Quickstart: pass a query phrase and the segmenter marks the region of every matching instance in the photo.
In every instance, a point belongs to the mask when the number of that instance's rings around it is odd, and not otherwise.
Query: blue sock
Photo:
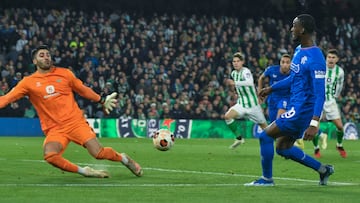
[[[272,174],[274,151],[274,144],[273,146],[274,141],[273,138],[272,138],[266,134],[266,131],[264,131],[259,134],[260,147],[261,162],[262,168],[262,173],[263,177],[271,179],[273,174]]]
[[[297,147],[293,147],[295,146],[292,147],[288,149],[277,149],[276,152],[280,155],[286,158],[288,158],[297,162],[301,164],[311,168],[317,171],[320,168],[321,164],[320,162],[308,155],[304,153],[304,151]]]

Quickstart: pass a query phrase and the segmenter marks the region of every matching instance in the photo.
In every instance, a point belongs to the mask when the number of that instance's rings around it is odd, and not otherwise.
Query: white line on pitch
[[[257,178],[260,176],[256,175],[249,175],[243,174],[227,173],[215,172],[197,171],[185,170],[169,169],[157,168],[145,167],[144,170],[148,170],[159,171],[177,173],[186,173],[195,174],[208,175],[229,176],[242,177]],[[300,182],[315,183],[319,182],[316,180],[300,179],[296,178],[274,177],[273,178],[273,179],[278,180],[295,181]],[[82,163],[78,163],[76,164],[87,165],[102,167],[121,167],[121,165],[98,164]],[[355,186],[359,185],[360,187],[360,183],[356,183],[336,182],[329,182],[329,185],[340,185]],[[171,185],[181,187],[182,185],[185,186],[205,186],[208,184],[169,184]],[[217,186],[243,186],[243,184],[210,184],[207,186],[212,186],[210,185]],[[128,184],[108,184],[109,186],[107,187],[114,187],[116,186],[115,185],[119,187],[124,186],[128,186]],[[28,162],[46,162],[43,160],[21,160],[19,161]],[[136,186],[141,187],[147,187],[147,185],[154,185],[152,184],[141,184]],[[278,185],[309,185],[307,184],[275,184]],[[7,184],[0,184],[0,186],[4,186]],[[165,184],[155,184],[158,185],[167,185]],[[76,185],[80,185],[78,184],[73,184]],[[65,185],[67,184],[63,184],[61,185]],[[105,186],[107,185],[106,183]]]
[[[0,184],[0,187],[225,187],[243,186],[245,185],[236,183],[224,184],[220,183],[206,184],[190,184],[186,183],[168,184],[113,184],[106,183],[102,184],[100,183],[92,184],[88,184],[66,183],[50,183],[52,184],[44,183],[24,183],[26,184],[18,183],[20,184],[15,183],[11,184],[3,183],[5,184]],[[275,184],[278,186],[312,186],[317,187],[317,186],[309,183],[305,184],[304,183],[300,184]],[[330,185],[337,186],[345,186],[342,184],[339,185],[333,182],[328,184]],[[360,184],[346,184],[346,186],[359,186]]]

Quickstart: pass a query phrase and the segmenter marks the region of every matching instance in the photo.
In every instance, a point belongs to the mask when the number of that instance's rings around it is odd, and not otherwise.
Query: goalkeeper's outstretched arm
[[[84,85],[82,81],[71,74],[73,81],[73,85],[74,91],[78,93],[81,96],[90,100],[100,103],[103,107],[104,110],[106,114],[109,114],[113,109],[116,105],[117,101],[117,93],[115,92],[111,94],[104,97],[102,97],[95,92],[90,88]]]
[[[26,90],[27,89],[23,88],[23,83],[21,80],[17,85],[6,94],[4,96],[0,96],[0,108],[3,108],[9,104],[18,100],[26,95]]]

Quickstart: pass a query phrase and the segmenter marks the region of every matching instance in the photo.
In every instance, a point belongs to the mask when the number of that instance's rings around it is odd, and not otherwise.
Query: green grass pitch
[[[185,203],[236,202],[318,202],[359,202],[360,186],[360,141],[344,141],[344,146],[348,153],[348,159],[341,158],[335,148],[335,140],[329,140],[328,149],[322,151],[321,162],[335,165],[335,172],[330,178],[328,186],[318,186],[318,173],[290,160],[286,160],[275,154],[274,163],[274,173],[275,187],[246,187],[242,184],[252,181],[261,175],[258,139],[248,139],[245,144],[234,150],[229,150],[228,146],[232,143],[232,139],[177,139],[173,148],[166,152],[159,151],[153,148],[151,139],[131,138],[122,138],[118,139],[106,138],[100,139],[104,146],[110,146],[121,152],[125,152],[141,164],[144,170],[144,176],[139,178],[135,176],[119,163],[102,160],[96,160],[89,155],[84,148],[71,143],[65,152],[64,157],[82,166],[89,165],[97,169],[107,169],[112,176],[107,179],[85,178],[80,175],[71,173],[65,173],[44,162],[42,156],[42,144],[43,138],[9,137],[0,137],[0,202],[42,203],[63,202],[89,203],[128,202],[181,202]],[[312,154],[313,150],[312,143],[306,142],[305,152]]]

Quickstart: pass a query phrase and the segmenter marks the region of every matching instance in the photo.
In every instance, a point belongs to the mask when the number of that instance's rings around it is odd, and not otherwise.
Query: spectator
[[[159,119],[160,117],[159,113],[158,112],[156,103],[151,103],[150,107],[147,112],[147,118],[154,119]]]
[[[71,15],[69,10],[55,10],[39,9],[35,11],[26,8],[21,10],[4,8],[0,12],[0,16],[5,16],[6,21],[0,23],[0,57],[2,80],[7,79],[11,86],[12,77],[8,78],[10,66],[25,76],[34,71],[34,67],[29,60],[28,54],[30,50],[39,44],[50,44],[54,57],[54,63],[63,66],[69,66],[82,81],[99,93],[104,92],[104,88],[114,90],[130,96],[133,107],[137,109],[141,103],[136,103],[133,91],[138,95],[138,89],[142,88],[145,94],[153,98],[162,93],[162,101],[156,101],[157,106],[170,98],[172,103],[168,107],[171,113],[173,109],[173,104],[182,97],[182,92],[186,92],[189,100],[193,99],[194,103],[191,109],[196,111],[203,96],[207,96],[213,107],[214,111],[222,115],[219,105],[232,106],[236,98],[235,94],[228,92],[222,79],[228,77],[232,69],[230,61],[233,52],[242,51],[249,60],[245,65],[249,67],[254,74],[255,82],[262,71],[262,67],[276,62],[283,53],[292,54],[294,46],[290,40],[290,25],[288,16],[275,16],[253,19],[224,16],[209,17],[205,15],[184,15],[180,18],[175,12],[172,17],[162,14],[150,17],[139,13],[114,13],[71,10]],[[339,48],[340,59],[339,64],[347,67],[345,75],[349,77],[345,81],[344,91],[340,97],[346,105],[345,92],[357,95],[360,88],[357,79],[360,72],[358,68],[360,56],[360,44],[357,39],[359,35],[359,19],[340,16],[332,18],[332,23],[326,27],[319,27],[318,37],[319,45],[324,51],[331,48]],[[93,113],[88,116],[95,116],[96,107],[92,110],[84,101],[84,108]],[[359,107],[360,103],[357,101],[349,103],[349,109]],[[20,11],[28,14],[22,20],[14,17],[19,15]],[[221,93],[221,102],[213,100],[220,94],[216,92],[218,88]],[[106,82],[111,82],[113,86],[107,87]],[[141,80],[145,80],[144,85],[139,85]],[[49,21],[43,22],[44,17]],[[200,108],[206,110],[208,106]]]

